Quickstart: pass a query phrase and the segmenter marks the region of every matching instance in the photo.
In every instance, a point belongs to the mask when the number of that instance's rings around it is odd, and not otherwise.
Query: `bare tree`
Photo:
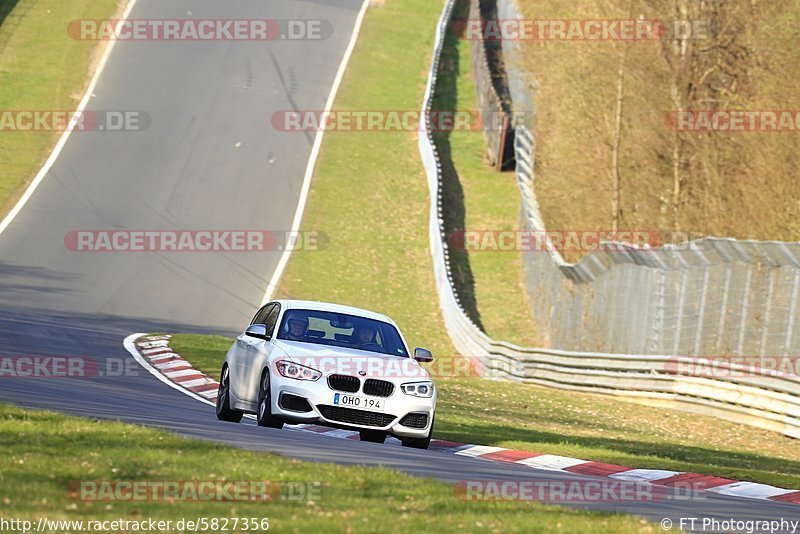
[[[622,44],[620,55],[617,80],[615,121],[612,139],[612,161],[611,165],[612,185],[612,198],[611,203],[612,229],[614,232],[618,231],[622,212],[622,195],[620,165],[620,153],[622,118],[623,118],[624,96],[625,70],[629,44],[627,42]],[[633,14],[633,0],[629,0],[628,7],[629,18]]]

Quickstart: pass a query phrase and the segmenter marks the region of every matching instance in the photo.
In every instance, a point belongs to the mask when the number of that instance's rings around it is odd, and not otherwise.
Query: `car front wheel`
[[[219,420],[236,423],[240,422],[243,416],[243,412],[236,410],[230,409],[230,380],[228,366],[224,365],[221,371],[220,380],[216,404],[216,414]]]
[[[274,416],[271,410],[270,376],[268,371],[265,371],[262,377],[259,389],[257,420],[258,426],[281,429],[284,424],[283,420]]]
[[[422,438],[401,438],[402,446],[407,447],[421,449],[428,449],[430,445],[432,433],[434,427],[435,417],[431,424],[429,432],[427,436]]]

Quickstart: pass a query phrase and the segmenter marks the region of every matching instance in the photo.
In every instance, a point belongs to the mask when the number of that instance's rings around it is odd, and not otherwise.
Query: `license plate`
[[[334,395],[333,404],[339,406],[357,409],[382,412],[385,408],[385,404],[383,399],[376,399],[368,397],[336,393]]]

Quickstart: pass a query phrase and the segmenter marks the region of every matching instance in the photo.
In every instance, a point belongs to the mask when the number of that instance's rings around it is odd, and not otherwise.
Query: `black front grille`
[[[401,425],[412,428],[423,429],[427,426],[428,420],[428,414],[418,413],[411,413],[402,418],[400,422]]]
[[[366,379],[363,390],[365,394],[382,397],[390,397],[394,390],[394,384],[388,381],[372,379]]]
[[[318,405],[317,408],[323,416],[327,419],[344,423],[362,426],[384,427],[388,425],[395,419],[394,415],[366,411],[325,405]]]
[[[328,384],[331,389],[336,390],[354,393],[359,391],[360,385],[360,381],[357,377],[345,375],[333,374],[328,377]]]
[[[312,409],[307,399],[293,394],[283,393],[280,399],[280,406],[286,410],[298,412],[310,412]]]

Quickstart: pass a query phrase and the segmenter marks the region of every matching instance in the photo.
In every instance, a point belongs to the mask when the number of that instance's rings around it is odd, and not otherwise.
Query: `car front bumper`
[[[357,430],[367,430],[382,431],[403,438],[423,438],[429,435],[434,417],[437,393],[435,386],[432,398],[421,398],[405,394],[400,389],[399,384],[395,384],[394,392],[388,397],[369,397],[384,400],[385,408],[382,412],[367,410],[359,410],[333,405],[335,394],[366,396],[363,392],[349,393],[331,389],[324,377],[314,382],[298,380],[272,375],[271,387],[272,413],[291,422],[310,423],[318,422],[326,425]],[[311,411],[301,412],[283,407],[289,402],[281,402],[281,397],[288,394],[306,399]],[[404,420],[410,413],[428,417],[424,427],[416,428],[408,425],[411,419],[415,419],[418,427],[421,417],[411,417]]]

